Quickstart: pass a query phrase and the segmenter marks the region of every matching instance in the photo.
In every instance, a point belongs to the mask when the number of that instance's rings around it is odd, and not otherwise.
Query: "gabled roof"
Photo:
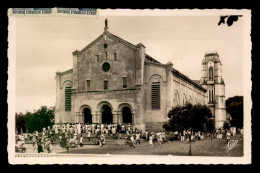
[[[78,51],[78,53],[79,55],[83,53],[84,52],[93,45],[100,40],[103,36],[103,34],[102,34],[98,37],[84,48],[80,51]],[[76,51],[75,50],[75,52],[76,52]]]
[[[123,44],[128,47],[133,49],[136,50],[136,45],[132,44],[133,43],[128,42],[121,38],[107,31],[108,32],[105,32],[98,37],[84,48],[80,51],[78,51],[78,53],[79,55],[86,51],[89,48],[101,39],[106,35],[106,36],[119,42]]]
[[[89,48],[101,39],[106,35],[107,37],[111,37],[110,38],[115,40],[123,44],[128,47],[133,49],[136,50],[138,45],[141,45],[145,47],[142,43],[140,43],[136,45],[133,44],[113,34],[107,31],[105,32],[98,37],[93,41],[80,51],[77,51],[77,50],[72,53],[75,54],[73,53],[78,54],[79,54],[79,55],[86,51]],[[145,59],[146,61],[154,63],[161,64],[161,63],[150,56],[146,54],[145,55]]]
[[[107,32],[107,36],[118,41],[119,42],[120,42],[125,45],[131,48],[136,50],[137,46],[136,48],[136,45],[133,44],[115,35],[109,32]]]
[[[146,54],[145,55],[145,60],[149,62],[161,64],[163,63],[161,63],[150,56]]]
[[[195,86],[199,88],[199,89],[204,91],[204,92],[208,91],[206,89],[202,87],[199,83],[195,82],[196,80],[195,81],[190,79],[189,77],[183,74],[177,70],[173,68],[172,70],[172,74],[173,73],[179,76],[185,80],[191,83]]]

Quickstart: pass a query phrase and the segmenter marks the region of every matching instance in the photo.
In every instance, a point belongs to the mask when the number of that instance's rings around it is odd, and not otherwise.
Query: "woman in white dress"
[[[84,146],[83,145],[83,136],[81,134],[80,141],[80,147]]]
[[[149,140],[150,149],[152,146],[153,148],[153,139],[152,135],[150,135]]]

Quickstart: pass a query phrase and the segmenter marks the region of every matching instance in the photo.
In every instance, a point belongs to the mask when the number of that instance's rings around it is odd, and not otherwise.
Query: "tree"
[[[26,125],[28,132],[32,132],[37,131],[41,132],[44,127],[51,126],[54,124],[54,115],[55,107],[52,107],[48,108],[47,106],[43,106],[39,109],[34,111],[34,113],[27,112],[25,116],[26,118]]]
[[[231,127],[230,126],[228,122],[224,122],[223,127],[226,131],[227,130]]]
[[[214,119],[210,119],[206,122],[206,127],[208,133],[209,131],[211,138],[211,142],[212,140],[212,135],[215,130],[215,123]]]
[[[193,132],[194,131],[204,131],[205,129],[206,124],[212,116],[212,114],[209,108],[205,105],[198,104],[194,105],[187,103],[186,105],[182,106],[177,106],[173,108],[173,109],[169,111],[168,116],[170,118],[168,122],[164,123],[163,128],[168,131],[178,131],[180,132],[191,128]]]
[[[15,121],[16,129],[18,133],[21,133],[21,129],[23,129],[23,132],[26,132],[26,128],[25,115],[22,115],[24,114],[20,112],[19,115],[17,112],[15,115]]]
[[[215,130],[215,121],[213,119],[209,119],[206,123],[206,128],[208,132],[213,133]]]
[[[235,97],[231,97],[226,100],[226,111],[229,113],[231,117],[231,121],[230,122],[231,126],[239,128],[243,128],[243,96],[233,96]]]

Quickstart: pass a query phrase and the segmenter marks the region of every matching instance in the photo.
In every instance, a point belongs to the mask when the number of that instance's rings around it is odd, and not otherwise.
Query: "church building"
[[[145,53],[145,46],[141,43],[135,45],[109,32],[106,19],[104,32],[92,42],[80,51],[77,50],[73,52],[73,68],[63,72],[56,72],[56,98],[55,123],[65,122],[76,123],[129,123],[142,130],[162,130],[162,124],[168,120],[167,113],[174,107],[178,105],[183,105],[187,102],[194,104],[207,104],[210,108],[215,118],[216,123],[216,127],[221,127],[226,120],[224,84],[221,74],[221,63],[217,53],[207,53],[202,62],[202,75],[201,80],[192,80],[174,68],[172,63],[163,64]]]

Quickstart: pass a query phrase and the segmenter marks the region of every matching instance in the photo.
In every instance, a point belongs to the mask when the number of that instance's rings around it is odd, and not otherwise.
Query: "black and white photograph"
[[[139,164],[251,164],[251,40],[250,36],[251,26],[251,10],[245,10],[148,10],[104,9],[56,8],[45,9],[41,8],[8,9],[9,18],[8,51],[9,66],[8,71],[8,145],[9,163],[15,164]]]

